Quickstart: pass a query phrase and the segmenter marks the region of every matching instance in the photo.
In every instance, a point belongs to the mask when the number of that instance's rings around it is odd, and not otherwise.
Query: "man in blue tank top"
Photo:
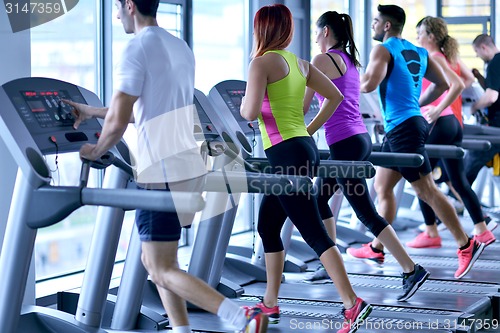
[[[432,180],[429,159],[425,150],[425,144],[428,134],[428,122],[421,116],[420,107],[428,104],[440,96],[449,87],[438,65],[428,55],[426,50],[416,46],[401,37],[406,16],[403,9],[394,5],[378,5],[378,13],[372,22],[373,38],[383,43],[375,46],[371,53],[369,63],[361,80],[361,92],[371,92],[378,87],[382,112],[386,134],[382,150],[388,152],[417,153],[423,155],[425,160],[420,168],[408,168],[404,167],[392,169],[379,167],[376,174],[375,185],[379,202],[378,212],[391,224],[396,214],[396,205],[393,189],[403,176],[411,184],[420,199],[429,204],[451,232],[458,245],[459,266],[455,274],[455,278],[460,278],[467,274],[476,260],[484,249],[484,245],[468,237],[459,222],[456,212]],[[369,259],[383,254],[383,245],[375,238],[372,243],[349,253],[358,258]],[[420,96],[423,76],[434,84]]]

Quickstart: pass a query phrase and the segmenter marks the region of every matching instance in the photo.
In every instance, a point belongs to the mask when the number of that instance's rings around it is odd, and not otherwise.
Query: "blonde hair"
[[[424,26],[427,33],[429,34],[433,34],[436,41],[437,45],[442,52],[450,63],[455,64],[457,63],[459,54],[459,45],[456,39],[448,35],[448,31],[447,24],[442,18],[434,17],[427,16],[420,21],[417,25],[417,27]]]

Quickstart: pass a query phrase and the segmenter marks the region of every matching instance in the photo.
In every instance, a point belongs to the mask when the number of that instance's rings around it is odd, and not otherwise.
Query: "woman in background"
[[[429,52],[429,56],[433,57],[442,69],[450,85],[449,92],[463,90],[466,84],[471,84],[472,80],[469,75],[470,71],[463,71],[464,67],[458,59],[458,42],[448,34],[446,22],[440,18],[426,16],[417,25],[417,41]],[[447,104],[447,91],[427,107],[422,108],[422,113],[429,123],[430,132],[426,143],[431,144],[444,144],[461,146],[463,134],[462,127],[461,102],[455,101],[455,111],[452,106],[442,108]],[[465,175],[463,159],[442,159],[441,162],[454,189],[460,196],[474,223],[474,239],[487,245],[495,242],[496,238],[487,227],[480,203]],[[435,212],[425,203],[420,200],[420,205],[426,226],[425,230],[412,241],[408,242],[407,246],[417,248],[441,248],[441,240],[437,226]],[[429,87],[430,82],[424,78],[422,87],[423,91]],[[431,168],[436,166],[438,159],[431,159]],[[460,74],[466,79],[461,79]],[[458,114],[458,108],[460,108],[460,114]]]

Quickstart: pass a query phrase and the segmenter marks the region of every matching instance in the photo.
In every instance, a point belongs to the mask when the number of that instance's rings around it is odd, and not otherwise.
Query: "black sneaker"
[[[304,282],[312,284],[323,284],[330,283],[332,282],[325,268],[324,268],[322,264],[320,264],[317,268],[313,275],[305,279],[304,278]]]
[[[405,301],[412,297],[415,293],[420,287],[426,281],[430,274],[427,270],[418,264],[416,264],[413,272],[408,274],[404,273],[402,274],[403,280],[403,294],[397,297],[398,301]]]

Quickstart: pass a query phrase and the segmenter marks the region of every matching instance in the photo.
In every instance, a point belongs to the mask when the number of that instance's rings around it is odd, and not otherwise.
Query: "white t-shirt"
[[[131,96],[139,96],[133,110],[137,132],[137,152],[134,158],[137,183],[162,183],[175,182],[198,177],[207,172],[193,134],[196,109],[193,104],[194,88],[194,56],[191,50],[183,40],[175,37],[162,28],[155,26],[150,26],[142,29],[133,39],[129,41],[115,70],[116,89]]]

